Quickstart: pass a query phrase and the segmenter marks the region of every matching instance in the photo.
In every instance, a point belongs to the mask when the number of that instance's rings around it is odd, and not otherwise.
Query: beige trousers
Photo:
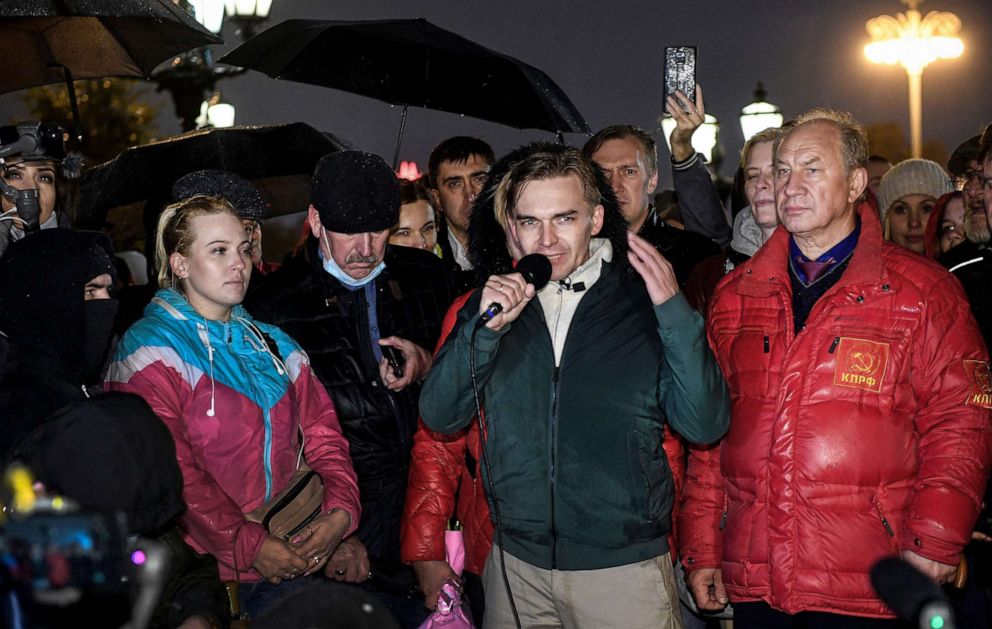
[[[505,552],[507,575],[521,625],[525,629],[557,628],[570,629],[682,629],[673,567],[668,554],[637,563],[597,570],[568,571],[540,569]],[[487,559],[482,577],[486,600],[486,608],[483,629],[511,629],[515,627],[500,568],[498,547],[494,547]]]

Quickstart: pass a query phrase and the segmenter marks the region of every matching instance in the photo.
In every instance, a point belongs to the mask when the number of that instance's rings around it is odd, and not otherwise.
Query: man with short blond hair
[[[485,400],[485,486],[498,531],[482,577],[486,594],[485,627],[512,627],[518,614],[520,626],[676,628],[681,626],[667,539],[675,488],[662,444],[665,419],[688,440],[707,444],[719,438],[727,428],[726,390],[702,337],[702,322],[681,293],[670,265],[645,241],[627,230],[615,200],[603,196],[593,164],[573,148],[539,143],[523,149],[495,190],[496,214],[511,248],[523,255],[542,254],[551,262],[550,282],[538,291],[517,272],[495,274],[466,302],[425,383],[420,407],[426,427],[445,434],[462,430],[475,414],[471,349],[480,393]],[[503,309],[487,322],[481,315],[495,302]],[[480,265],[495,252],[481,250]],[[504,565],[512,599],[500,573]]]

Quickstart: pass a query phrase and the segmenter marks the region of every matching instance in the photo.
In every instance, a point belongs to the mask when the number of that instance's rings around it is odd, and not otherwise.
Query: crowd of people
[[[314,168],[302,242],[278,264],[260,257],[266,201],[250,181],[222,169],[191,172],[176,181],[156,223],[148,287],[126,287],[108,235],[71,228],[74,159],[58,141],[4,160],[1,176],[8,189],[38,189],[39,215],[29,222],[11,193],[3,196],[0,233],[0,462],[25,464],[46,488],[92,510],[125,512],[131,533],[166,542],[173,559],[154,620],[157,627],[226,627],[235,621],[287,627],[301,606],[316,605],[329,624],[353,614],[327,604],[357,600],[378,626],[420,627],[453,586],[478,627],[760,628],[907,627],[873,589],[870,574],[878,560],[894,555],[948,590],[961,628],[992,624],[992,542],[986,485],[992,463],[992,384],[987,347],[992,331],[992,128],[958,146],[947,163],[871,155],[863,128],[847,113],[817,108],[747,139],[737,173],[742,209],[730,214],[691,138],[706,116],[700,89],[693,98],[672,96],[671,168],[677,207],[656,207],[659,157],[654,135],[629,124],[608,125],[579,147],[537,141],[498,157],[483,139],[459,136],[439,141],[420,181],[402,181],[380,157],[354,149],[329,153]],[[464,570],[448,561],[446,532],[464,534]],[[282,529],[276,513],[306,500],[306,514]]]

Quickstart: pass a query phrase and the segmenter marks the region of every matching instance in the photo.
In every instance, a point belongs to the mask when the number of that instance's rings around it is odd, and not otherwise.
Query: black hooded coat
[[[15,459],[27,465],[49,489],[73,499],[84,510],[109,513],[124,512],[130,533],[153,537],[167,548],[170,567],[153,627],[176,627],[194,613],[226,626],[228,616],[226,594],[213,557],[198,554],[185,544],[173,521],[183,511],[182,480],[170,432],[143,399],[133,394],[109,393],[90,396],[85,384],[99,368],[110,342],[115,303],[111,300],[84,301],[85,284],[102,273],[113,274],[111,241],[103,233],[45,230],[12,244],[0,261],[0,327],[9,338],[16,359],[0,384],[0,460],[4,465]],[[87,605],[85,599],[78,610],[62,610],[77,621],[107,621],[111,610]]]
[[[12,244],[0,261],[0,329],[8,338],[10,350],[5,373],[0,385],[0,458],[9,455],[18,442],[43,420],[65,404],[86,398],[87,363],[87,323],[84,291],[87,282],[104,273],[114,275],[111,242],[105,234],[55,229],[39,232]],[[109,344],[111,328],[106,328],[104,340],[96,339],[97,343]]]
[[[174,629],[191,616],[200,615],[226,628],[229,616],[226,589],[220,580],[216,560],[211,556],[197,553],[185,543],[175,521],[185,508],[182,499],[183,482],[170,432],[145,401],[137,395],[111,392],[63,406],[24,439],[18,449],[18,458],[36,473],[48,490],[70,497],[85,510],[108,514],[122,513],[126,516],[129,533],[155,540],[164,547],[167,557],[167,571],[162,592],[150,625],[154,629]],[[78,620],[105,621],[105,610],[84,606],[75,612]]]

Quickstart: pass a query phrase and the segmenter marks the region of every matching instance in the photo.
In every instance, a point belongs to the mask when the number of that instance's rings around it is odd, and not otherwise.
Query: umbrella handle
[[[83,131],[81,125],[80,118],[73,77],[69,68],[64,65],[56,63],[50,63],[48,67],[59,68],[63,71],[65,79],[73,120],[73,136],[80,145],[83,141]]]
[[[393,162],[393,170],[396,171],[399,165],[399,161],[400,149],[404,133],[408,110],[408,105],[404,105],[402,110],[401,121],[397,138]]]

